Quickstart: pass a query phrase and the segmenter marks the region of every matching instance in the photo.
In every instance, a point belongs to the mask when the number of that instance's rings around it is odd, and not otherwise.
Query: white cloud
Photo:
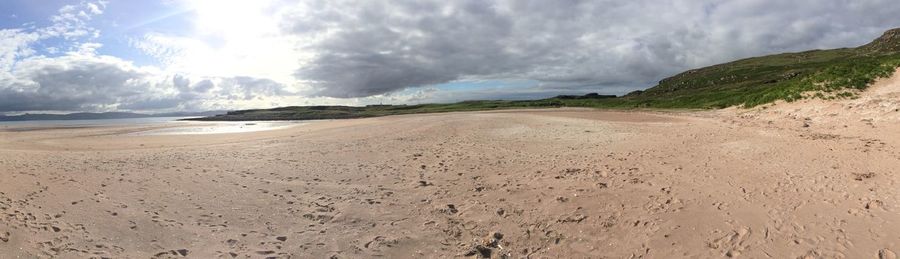
[[[0,74],[9,72],[12,68],[15,62],[20,58],[26,57],[34,54],[34,50],[28,46],[39,39],[37,34],[25,32],[20,29],[0,29]]]
[[[42,38],[61,37],[67,40],[70,40],[86,36],[94,38],[99,37],[100,31],[88,25],[88,23],[93,17],[103,13],[102,8],[105,7],[105,2],[83,2],[77,5],[68,5],[64,6],[58,10],[57,14],[51,17],[52,25],[42,28],[38,30]]]
[[[19,61],[11,75],[16,80],[3,80],[0,84],[0,112],[29,111],[103,111],[123,110],[146,111],[206,110],[216,108],[252,108],[281,99],[279,96],[292,97],[291,93],[284,90],[284,86],[273,80],[241,76],[200,78],[194,82],[189,78],[179,75],[169,76],[154,67],[141,67],[116,57],[99,55],[92,52],[93,44],[85,44],[81,51],[71,52],[59,57],[32,57]]]

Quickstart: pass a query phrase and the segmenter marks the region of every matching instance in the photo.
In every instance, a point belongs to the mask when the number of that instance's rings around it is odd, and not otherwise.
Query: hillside
[[[197,120],[293,120],[354,118],[404,114],[520,108],[561,107],[634,108],[667,108],[710,109],[736,106],[751,107],[780,100],[792,101],[809,97],[824,99],[841,99],[852,98],[877,79],[890,76],[900,64],[900,28],[890,30],[870,43],[859,47],[827,50],[814,50],[796,53],[788,53],[749,58],[687,71],[662,80],[657,85],[642,91],[636,91],[620,97],[591,94],[580,96],[560,96],[541,100],[519,101],[470,101],[448,104],[400,105],[376,105],[361,107],[333,106],[300,106],[230,112],[226,115],[202,118]]]
[[[876,79],[890,76],[896,67],[900,66],[900,29],[893,29],[886,32],[882,36],[870,43],[857,48],[850,48],[827,50],[815,50],[797,53],[788,53],[745,59],[698,69],[690,70],[660,81],[658,85],[643,91],[634,92],[620,99],[620,105],[627,106],[665,108],[721,108],[738,105],[750,107],[779,100],[791,101],[802,98],[804,92],[817,91],[820,98],[829,98],[852,97],[855,93],[847,90],[863,90]]]

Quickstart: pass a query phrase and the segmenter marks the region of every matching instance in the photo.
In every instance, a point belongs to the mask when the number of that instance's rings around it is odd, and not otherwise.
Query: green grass
[[[864,54],[854,49],[841,49],[839,50],[815,51],[785,54],[748,59],[686,72],[664,80],[658,85],[639,94],[626,96],[622,101],[629,101],[638,106],[661,108],[720,108],[734,106],[752,107],[780,100],[791,101],[803,98],[805,92],[820,91],[827,93],[840,92],[844,90],[863,90],[876,79],[890,76],[900,64],[900,54],[892,53],[881,55]],[[845,96],[845,94],[836,94],[828,96]]]

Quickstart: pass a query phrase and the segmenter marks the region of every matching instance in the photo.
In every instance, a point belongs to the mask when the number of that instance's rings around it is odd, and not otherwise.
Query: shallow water
[[[170,122],[175,122],[180,119],[193,118],[196,117],[149,117],[145,118],[134,118],[112,119],[79,120],[42,120],[20,121],[0,121],[0,127],[8,126],[12,126],[53,127],[86,126],[120,125],[133,125],[152,124]]]
[[[70,129],[125,125],[145,126],[158,125],[171,126],[159,129],[153,129],[127,134],[131,135],[187,135],[253,132],[280,129],[306,123],[297,121],[248,121],[232,122],[182,121],[178,120],[193,117],[154,117],[148,118],[109,119],[91,120],[51,120],[29,121],[0,121],[0,130],[9,131],[27,131],[53,129]]]
[[[185,124],[175,127],[150,130],[134,133],[134,135],[185,135],[208,134],[236,133],[261,131],[281,129],[297,125],[303,124],[302,122],[292,121],[255,121],[233,122],[184,122],[181,121],[173,123]]]

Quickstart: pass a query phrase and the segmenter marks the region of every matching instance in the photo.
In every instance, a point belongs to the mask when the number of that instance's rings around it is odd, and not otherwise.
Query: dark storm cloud
[[[323,1],[305,1],[303,7],[285,16],[285,29],[294,34],[319,39],[309,50],[317,56],[297,71],[295,77],[312,83],[317,95],[335,97],[361,97],[393,92],[405,88],[442,83],[460,79],[512,78],[538,80],[546,87],[586,85],[593,86],[651,85],[655,81],[683,70],[754,55],[819,48],[851,47],[866,43],[888,28],[900,26],[900,6],[891,0],[847,1],[764,1],[754,0],[732,1],[539,1],[484,1],[480,0],[440,1],[405,0],[395,1]]]

